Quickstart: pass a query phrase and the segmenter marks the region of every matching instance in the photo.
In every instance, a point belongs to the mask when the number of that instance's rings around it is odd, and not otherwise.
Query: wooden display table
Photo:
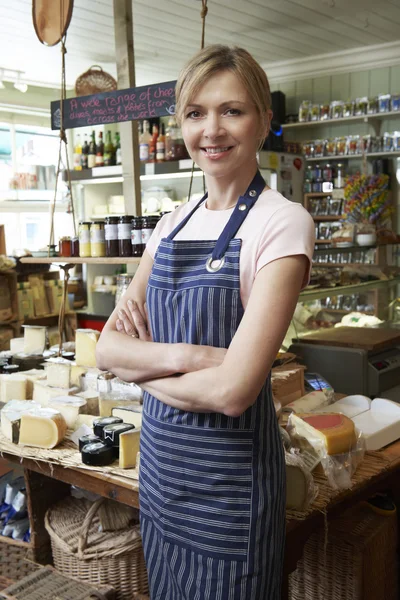
[[[42,461],[23,458],[17,455],[3,452],[3,456],[6,460],[24,467],[25,471],[29,501],[29,510],[32,528],[32,541],[25,546],[31,549],[33,560],[46,565],[51,559],[50,540],[44,527],[44,516],[48,508],[60,499],[69,494],[69,486],[73,485],[123,503],[135,508],[139,507],[137,483],[113,475],[73,468],[67,468]],[[324,511],[320,507],[313,509],[304,519],[295,519],[288,514],[287,525],[283,591],[282,600],[288,600],[288,575],[295,570],[298,561],[302,556],[304,546],[311,534],[323,525],[325,512],[328,519],[335,516],[359,502],[368,498],[378,491],[390,489],[395,498],[400,498],[400,440],[377,453],[366,454],[363,471],[368,472],[368,464],[373,463],[374,474],[369,477],[359,477],[351,489],[338,493],[328,500]]]

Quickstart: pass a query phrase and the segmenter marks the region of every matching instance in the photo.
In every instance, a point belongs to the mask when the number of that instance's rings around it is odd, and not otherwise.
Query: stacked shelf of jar
[[[303,152],[306,158],[314,158],[359,155],[365,153],[377,153],[381,152],[385,153],[396,152],[400,152],[400,131],[395,131],[390,133],[386,132],[383,136],[359,135],[354,135],[342,136],[330,139],[318,139],[311,141],[304,142],[302,146]]]
[[[88,258],[119,257],[125,258],[132,257],[141,257],[148,242],[160,218],[154,215],[141,217],[136,217],[129,215],[109,216],[103,220],[89,221],[80,221],[79,226],[79,238],[73,240],[67,237],[61,238],[59,246],[59,256]]]
[[[341,189],[344,187],[346,175],[344,165],[340,163],[336,165],[325,164],[323,168],[318,164],[313,165],[308,165],[305,173],[304,186],[304,193],[326,193],[330,192],[334,189]]]
[[[305,100],[300,104],[298,120],[300,122],[319,121],[332,120],[357,116],[380,114],[400,111],[400,94],[381,94],[373,98],[361,97],[347,102],[341,101],[333,101],[329,104],[315,104],[310,101]]]

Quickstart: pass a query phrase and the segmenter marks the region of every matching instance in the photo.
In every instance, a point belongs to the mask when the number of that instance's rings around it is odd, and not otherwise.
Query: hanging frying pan
[[[65,34],[69,26],[72,16],[74,0],[33,0],[32,13],[34,27],[38,38],[42,43],[48,46],[53,46],[60,42],[60,41]]]

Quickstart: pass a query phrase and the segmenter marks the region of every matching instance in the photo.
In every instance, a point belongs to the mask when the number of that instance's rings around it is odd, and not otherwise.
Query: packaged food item
[[[326,140],[315,140],[314,143],[314,156],[317,157],[323,157],[325,153],[325,146]]]
[[[101,417],[94,419],[93,424],[93,433],[102,439],[103,437],[103,430],[106,425],[116,424],[121,423],[123,423],[122,419],[117,417],[113,417],[109,416],[111,417]]]
[[[342,215],[341,214],[342,200],[334,198],[330,198],[329,203],[329,215],[336,216]]]
[[[391,95],[389,94],[380,94],[378,97],[378,108],[379,112],[388,112],[390,111],[391,101]]]
[[[84,446],[90,443],[95,443],[103,441],[98,436],[93,433],[85,435],[79,438],[79,451],[81,452]]]
[[[315,498],[318,492],[311,472],[300,455],[294,454],[289,452],[285,452],[286,474],[286,508],[302,511],[306,510]]]
[[[354,101],[348,101],[344,103],[343,112],[343,116],[345,117],[349,117],[353,116],[354,112],[354,105],[355,105]]]
[[[323,189],[323,181],[322,177],[319,177],[315,179],[312,184],[312,193],[322,193]]]
[[[371,136],[371,140],[369,153],[370,152],[378,152],[382,151],[383,140],[381,136]]]
[[[394,131],[393,134],[393,140],[392,144],[393,148],[393,151],[398,152],[400,152],[400,131]]]
[[[306,122],[310,120],[310,108],[312,104],[311,101],[304,101],[300,104],[299,111],[299,122]]]
[[[132,255],[131,232],[131,225],[133,217],[132,215],[124,215],[119,218],[118,229],[119,257],[127,257]]]
[[[326,141],[325,148],[325,152],[327,156],[335,156],[336,154],[336,140],[334,139],[329,139],[327,140]]]
[[[322,414],[306,413],[299,415],[292,413],[291,417],[291,424],[293,427],[292,435],[305,438],[317,451],[329,455],[340,454],[348,452],[353,448],[356,443],[356,435],[354,423],[351,419],[340,413],[326,413]]]
[[[79,237],[72,237],[71,240],[71,257],[78,257],[80,256],[79,245]]]
[[[379,109],[379,106],[378,97],[373,97],[375,98],[370,98],[368,99],[367,108],[367,114],[374,114],[378,113]]]
[[[89,222],[81,221],[79,225],[79,253],[80,257],[85,257],[83,258],[91,257],[90,234],[90,227],[91,223]]]
[[[311,193],[312,191],[313,173],[313,169],[312,165],[308,165],[305,172],[304,184],[303,189],[304,193]]]
[[[393,134],[386,132],[383,136],[383,140],[382,151],[385,152],[390,152],[393,150],[393,146],[394,138]]]
[[[65,257],[71,257],[71,251],[72,253],[71,244],[71,237],[69,236],[65,236],[59,239],[59,255]]]
[[[324,182],[332,182],[333,180],[333,168],[331,164],[327,163],[323,168],[323,178]]]
[[[358,148],[360,139],[360,135],[355,135],[351,136],[348,136],[347,141],[347,154],[350,155],[356,155],[358,152]]]
[[[346,137],[342,136],[336,138],[336,154],[339,156],[344,156],[346,153]]]
[[[357,98],[355,102],[354,113],[355,116],[361,116],[367,114],[368,102],[368,98],[366,97],[360,97],[362,98]]]
[[[115,458],[119,458],[120,439],[120,435],[134,429],[134,427],[132,424],[124,423],[116,423],[118,424],[106,425],[103,429],[103,441],[109,446],[113,448]]]
[[[143,255],[144,247],[142,240],[142,217],[136,217],[132,219],[131,228],[131,236],[132,252],[132,256],[139,257]]]
[[[343,118],[344,102],[342,101],[332,101],[330,105],[331,113],[331,118],[334,119]]]
[[[324,104],[320,106],[320,120],[326,120],[330,119],[330,105],[328,104]]]
[[[359,140],[358,148],[357,153],[369,153],[371,150],[371,140],[372,136],[370,134],[366,134],[368,135],[361,136]]]
[[[313,104],[311,107],[311,121],[319,121],[320,119],[320,108],[319,104]]]
[[[142,217],[141,224],[141,229],[143,249],[144,250],[159,220],[158,216],[149,215]]]
[[[310,158],[314,156],[314,142],[310,141],[311,142],[304,142],[302,146],[303,150],[303,152],[306,158]]]
[[[391,99],[391,110],[395,112],[398,111],[400,111],[400,94],[392,94]]]

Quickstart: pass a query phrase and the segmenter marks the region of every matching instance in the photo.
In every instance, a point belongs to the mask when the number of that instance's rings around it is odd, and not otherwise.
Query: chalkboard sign
[[[138,120],[171,115],[175,115],[175,81],[133,88],[113,91],[68,99],[64,101],[64,129]],[[51,125],[53,130],[60,129],[61,121],[60,101],[51,102]]]

